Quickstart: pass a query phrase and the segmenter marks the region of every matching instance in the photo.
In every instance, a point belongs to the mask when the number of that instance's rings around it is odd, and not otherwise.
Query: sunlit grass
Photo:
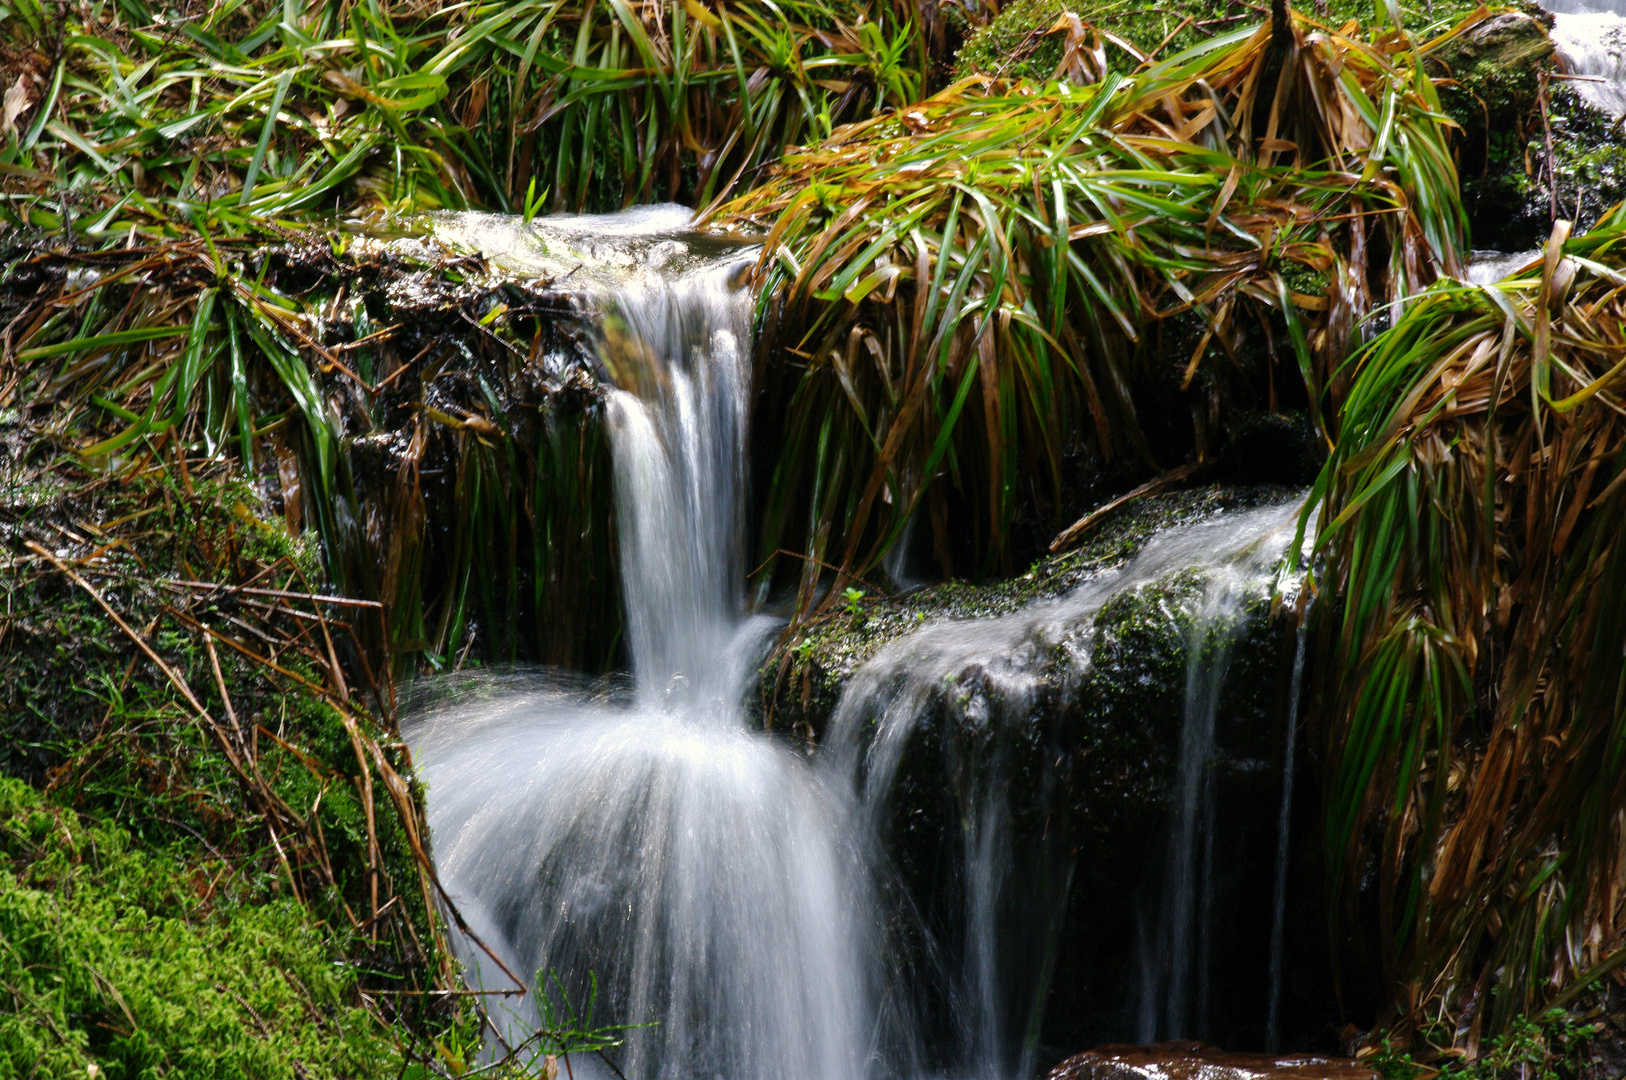
[[[1626,626],[1619,599],[1626,594],[1626,482],[1620,377],[1626,368],[1626,219],[1618,209],[1582,237],[1560,222],[1542,258],[1502,282],[1482,288],[1445,282],[1411,303],[1392,328],[1356,355],[1342,412],[1343,434],[1315,490],[1321,514],[1323,679],[1320,697],[1327,757],[1326,854],[1333,886],[1354,905],[1358,879],[1373,872],[1384,975],[1415,1023],[1469,1016],[1489,1032],[1572,993],[1626,960],[1619,939],[1626,915],[1617,883],[1626,871],[1619,814],[1626,757]]]
[[[720,217],[769,229],[762,288],[765,332],[796,358],[775,373],[794,382],[762,539],[765,585],[779,551],[803,554],[802,603],[809,603],[824,565],[863,574],[898,540],[916,508],[946,484],[975,506],[985,566],[1000,569],[1020,478],[1042,476],[1056,489],[1065,445],[1082,431],[1104,458],[1153,458],[1128,389],[1149,361],[1148,327],[1173,315],[1193,315],[1206,328],[1185,373],[1188,384],[1205,356],[1227,354],[1236,331],[1265,314],[1292,343],[1300,377],[1318,402],[1362,317],[1458,268],[1467,242],[1445,122],[1415,46],[1403,36],[1332,32],[1299,18],[1284,50],[1268,26],[1240,31],[1120,77],[1089,66],[1086,34],[1072,81],[1037,85],[968,79],[905,111],[849,127],[818,146],[789,153],[768,182],[721,208]]]

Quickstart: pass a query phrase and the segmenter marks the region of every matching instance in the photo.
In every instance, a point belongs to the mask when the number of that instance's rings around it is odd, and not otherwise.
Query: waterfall
[[[1273,889],[1272,925],[1270,948],[1269,987],[1265,1049],[1268,1054],[1278,1050],[1281,997],[1285,946],[1286,895],[1290,854],[1290,827],[1296,765],[1296,741],[1308,631],[1308,604],[1297,628],[1294,664],[1290,683],[1288,717],[1285,727],[1282,792],[1277,831],[1276,870]]]
[[[1479,285],[1490,285],[1521,269],[1540,258],[1542,253],[1537,250],[1508,253],[1486,249],[1477,249],[1471,252],[1471,257],[1466,266],[1463,280],[1468,284]]]
[[[951,738],[943,765],[960,834],[955,855],[961,940],[938,942],[943,970],[937,974],[951,989],[949,1027],[961,1034],[956,1062],[981,1075],[1029,1076],[1073,869],[1070,849],[1046,827],[1039,838],[1021,844],[1011,831],[1016,789],[1054,785],[1054,775],[1015,777],[1000,732],[1016,743],[1033,738],[1034,714],[1059,662],[1063,694],[1091,662],[1092,620],[1108,601],[1179,571],[1194,569],[1205,581],[1194,623],[1204,629],[1236,616],[1245,598],[1265,593],[1294,530],[1299,506],[1297,501],[1225,514],[1156,535],[1128,565],[1098,574],[1059,599],[1034,604],[1008,617],[933,623],[885,647],[849,680],[832,719],[825,754],[826,770],[849,779],[876,835],[884,835],[910,738],[940,719],[970,746],[959,749]],[[1187,712],[1189,748],[1183,746],[1178,801],[1201,800],[1200,768],[1203,758],[1202,716],[1212,729],[1219,671],[1212,692],[1204,689],[1213,656],[1201,646],[1202,631],[1193,630]],[[972,763],[959,750],[974,747],[982,754]],[[1181,819],[1196,822],[1195,810],[1186,810]]]
[[[1626,116],[1626,20],[1620,0],[1547,0],[1541,5],[1555,16],[1550,36],[1574,78],[1572,84],[1583,100],[1614,117]]]
[[[746,727],[741,697],[764,640],[765,621],[743,619],[741,545],[751,297],[736,286],[743,254],[680,235],[682,218],[660,209],[613,216],[544,219],[532,226],[462,214],[446,226],[472,230],[490,258],[550,273],[576,259],[591,301],[602,307],[600,355],[618,386],[609,399],[626,621],[635,688],[631,703],[607,704],[556,679],[516,678],[480,683],[417,720],[409,732],[429,788],[428,811],[439,876],[473,934],[454,943],[471,984],[490,990],[513,988],[503,968],[581,1008],[599,986],[595,1023],[633,1024],[614,1066],[630,1078],[721,1077],[742,1080],[854,1080],[882,1039],[878,998],[885,954],[850,793],[826,784],[800,755]],[[537,995],[486,998],[501,1044],[521,1046],[540,1023]]]
[[[1184,1012],[1153,1016],[1156,1030],[1186,1027],[1203,1010],[1204,963],[1185,961],[1205,933],[1213,795],[1204,781],[1233,631],[1248,602],[1268,595],[1300,510],[1297,500],[1219,514],[1155,534],[1126,565],[1092,573],[1069,593],[1002,617],[934,622],[885,646],[848,681],[815,759],[748,725],[742,700],[774,622],[744,614],[742,544],[748,416],[751,296],[738,287],[750,250],[684,234],[681,211],[657,207],[603,217],[554,217],[531,223],[472,213],[443,219],[440,233],[508,272],[543,275],[576,291],[607,376],[630,685],[605,689],[534,672],[463,679],[407,726],[424,779],[438,874],[464,923],[452,945],[492,1019],[488,1057],[528,1044],[550,1013],[596,1001],[587,1024],[636,1024],[605,1061],[572,1061],[591,1080],[861,1080],[866,1077],[1032,1076],[1079,859],[1063,797],[1070,754],[1065,734],[1044,725],[1090,684],[1098,615],[1114,600],[1154,595],[1159,625],[1186,626],[1184,710],[1165,889],[1143,984],[1170,993]],[[907,764],[935,723],[937,757],[910,781]],[[930,840],[918,871],[899,828]],[[920,795],[932,809],[899,824],[897,808]]]
[[[1179,759],[1161,892],[1154,923],[1144,931],[1136,1037],[1143,1042],[1206,1036],[1210,990],[1216,793],[1213,775],[1217,749],[1216,723],[1232,652],[1245,604],[1266,593],[1291,539],[1290,531],[1278,530],[1255,539],[1216,567],[1210,574],[1191,625]]]
[[[739,697],[745,672],[728,660],[736,655],[729,646],[740,624],[741,536],[748,370],[749,293],[728,288],[726,266],[678,278],[667,286],[621,293],[607,329],[604,353],[622,389],[610,393],[610,412],[627,631],[641,703],[650,709],[672,705],[674,695],[688,695],[692,714],[726,724],[738,723],[729,696]]]

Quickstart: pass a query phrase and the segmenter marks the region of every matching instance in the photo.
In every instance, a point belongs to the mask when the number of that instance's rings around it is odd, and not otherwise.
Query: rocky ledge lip
[[[1067,1058],[1050,1072],[1048,1080],[1377,1080],[1378,1074],[1352,1060],[1304,1054],[1278,1056],[1229,1052],[1194,1042],[1172,1042],[1146,1046],[1108,1045]]]

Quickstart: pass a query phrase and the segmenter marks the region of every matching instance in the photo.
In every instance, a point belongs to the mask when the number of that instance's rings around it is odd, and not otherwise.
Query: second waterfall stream
[[[739,269],[756,253],[683,236],[684,213],[675,208],[629,216],[553,218],[505,234],[514,260],[591,247],[598,358],[616,386],[606,403],[614,454],[622,591],[632,689],[602,694],[558,676],[514,675],[472,682],[420,714],[407,729],[425,780],[437,873],[470,932],[454,942],[469,983],[488,992],[512,988],[515,974],[534,991],[486,998],[498,1043],[520,1047],[541,1023],[539,992],[580,1007],[598,987],[593,1023],[636,1025],[605,1059],[572,1059],[572,1076],[736,1080],[856,1080],[863,1077],[1028,1076],[1071,871],[1068,853],[1016,842],[1006,773],[997,760],[980,763],[958,788],[957,940],[949,940],[908,894],[888,849],[887,804],[910,733],[968,670],[977,669],[982,690],[946,707],[991,710],[1020,725],[1041,661],[1081,672],[1090,665],[1092,618],[1108,600],[1180,569],[1194,571],[1190,690],[1164,891],[1148,913],[1144,985],[1122,987],[1124,1008],[1154,1035],[1175,1034],[1198,1002],[1206,863],[1204,757],[1213,743],[1213,699],[1224,673],[1223,630],[1247,597],[1268,593],[1297,521],[1296,500],[1223,514],[1156,534],[1128,564],[1096,574],[1066,595],[997,619],[934,622],[886,647],[850,679],[817,755],[749,724],[744,699],[777,623],[744,610],[744,546],[752,300]]]

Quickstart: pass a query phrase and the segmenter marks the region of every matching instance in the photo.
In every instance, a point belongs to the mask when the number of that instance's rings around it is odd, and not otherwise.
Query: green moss
[[[1521,121],[1504,123],[1499,134],[1490,138],[1487,164],[1479,171],[1464,169],[1464,199],[1475,220],[1474,246],[1515,252],[1540,246],[1548,237],[1554,215],[1575,222],[1579,231],[1588,227],[1610,207],[1626,198],[1626,142],[1613,118],[1587,104],[1571,86],[1555,86],[1550,93],[1547,124],[1544,128],[1539,110],[1532,106]],[[1550,133],[1552,146],[1551,177],[1547,163],[1547,141]]]
[[[976,72],[1003,77],[1049,79],[1062,57],[1065,34],[1046,34],[1064,13],[1072,12],[1085,22],[1124,39],[1145,54],[1168,41],[1160,55],[1166,57],[1223,33],[1255,23],[1266,17],[1262,5],[1225,0],[1177,0],[1173,3],[1155,3],[1143,0],[1014,0],[985,26],[970,35],[956,57],[956,75],[962,77]],[[1476,10],[1479,5],[1463,0],[1437,0],[1431,3],[1401,5],[1403,25],[1416,36],[1442,29]],[[1334,27],[1352,18],[1367,26],[1379,20],[1381,8],[1371,0],[1319,0],[1294,6]],[[1126,71],[1136,65],[1134,59],[1116,45],[1107,44],[1108,66]]]
[[[197,467],[184,480],[160,471],[111,483],[41,451],[35,462],[0,462],[19,483],[0,483],[0,549],[11,567],[0,578],[0,772],[5,774],[0,842],[14,863],[0,878],[1,936],[14,950],[0,957],[0,1014],[13,1017],[0,1040],[0,1078],[26,1074],[36,1054],[51,1064],[36,1075],[61,1075],[94,1059],[109,1077],[276,1076],[335,1076],[396,1075],[410,1029],[440,1032],[458,1019],[431,999],[391,995],[431,986],[430,928],[405,827],[375,780],[371,809],[363,797],[365,771],[339,710],[299,681],[324,682],[317,652],[282,646],[273,669],[220,644],[218,681],[196,623],[223,628],[264,651],[278,648],[252,635],[260,617],[247,596],[181,587],[178,582],[232,583],[274,565],[273,588],[326,591],[314,535],[289,536],[245,478]],[[316,833],[321,854],[269,831],[263,805],[171,681],[88,594],[28,549],[29,540],[81,565],[83,575],[219,720],[234,716],[266,789]],[[377,993],[394,1026],[387,1029],[357,1010],[357,984]],[[378,857],[378,901],[388,909],[365,937],[353,928],[374,904],[373,839]],[[377,721],[356,710],[362,731],[388,748],[394,744]],[[20,780],[54,793],[45,802]]]
[[[956,74],[961,77],[977,72],[1015,78],[1045,79],[1050,77],[1061,58],[1064,40],[1062,36],[1045,33],[1070,6],[1063,0],[1016,0],[1003,8],[998,16],[987,25],[971,35],[958,54]]]
[[[1242,509],[1280,499],[1285,489],[1274,487],[1211,487],[1151,496],[1127,504],[1099,524],[1072,550],[1037,561],[1024,575],[985,584],[950,581],[897,597],[869,596],[854,604],[861,618],[844,609],[808,623],[788,648],[776,651],[761,671],[760,717],[767,726],[817,735],[835,707],[845,680],[886,644],[918,628],[931,619],[991,617],[1011,613],[1039,600],[1063,595],[1094,574],[1126,563],[1157,531],[1205,517],[1222,509]],[[1133,603],[1123,596],[1112,603]],[[1111,621],[1104,608],[1101,619]]]
[[[112,1080],[144,1078],[259,1078],[396,1076],[403,1063],[391,1034],[358,1005],[355,968],[343,961],[342,940],[290,898],[263,903],[243,902],[256,883],[234,876],[231,865],[142,850],[128,831],[48,801],[18,780],[0,778],[0,979],[0,1077],[103,1075]]]

